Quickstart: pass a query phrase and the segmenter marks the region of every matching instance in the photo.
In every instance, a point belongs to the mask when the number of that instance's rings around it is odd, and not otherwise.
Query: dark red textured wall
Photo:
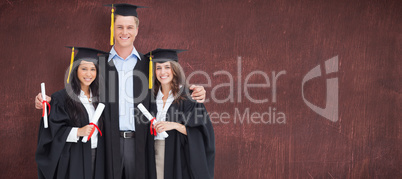
[[[190,49],[180,55],[180,61],[187,75],[199,70],[211,78],[210,85],[206,85],[209,102],[205,103],[209,112],[214,115],[216,144],[215,178],[401,178],[401,172],[401,79],[402,2],[397,0],[382,1],[366,0],[308,0],[304,1],[288,0],[229,0],[181,1],[177,0],[161,1],[154,0],[150,1],[141,0],[125,2],[151,7],[139,10],[140,28],[135,44],[137,50],[144,53],[158,47]],[[0,178],[37,178],[35,156],[37,133],[41,111],[34,108],[34,98],[40,90],[40,83],[45,82],[49,94],[63,88],[63,75],[69,64],[70,50],[63,47],[69,45],[93,47],[109,52],[109,41],[110,9],[101,5],[115,2],[110,0],[90,1],[2,0],[0,4],[0,50],[1,54],[0,123]],[[326,100],[326,79],[338,78],[339,95],[338,121],[333,122],[317,114],[306,105],[302,96],[302,81],[304,76],[319,64],[323,75],[306,83],[303,88],[305,99],[324,109]],[[325,60],[338,56],[338,72],[326,75]],[[267,83],[263,75],[267,73],[270,85],[244,89],[246,83]],[[207,84],[207,79],[199,73],[191,78],[190,83]],[[271,119],[275,112],[276,118],[268,124],[269,116],[265,114],[261,120],[257,116],[271,111]],[[286,73],[278,77],[274,88],[272,74],[281,72]],[[249,99],[268,99],[268,102],[256,103]],[[220,101],[229,97],[230,101]]]

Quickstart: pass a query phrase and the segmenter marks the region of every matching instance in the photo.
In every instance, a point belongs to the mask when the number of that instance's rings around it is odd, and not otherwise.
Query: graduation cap
[[[137,8],[147,8],[143,6],[139,6],[130,4],[109,4],[104,6],[113,7],[111,8],[115,7],[116,8],[115,12],[112,8],[112,14],[113,12],[116,13],[117,15],[128,16],[134,16],[138,18],[137,12]]]
[[[184,51],[188,51],[187,50],[175,49],[162,49],[158,48],[144,55],[146,57],[150,59],[149,68],[149,89],[152,89],[153,62],[162,63],[169,61],[173,61],[178,62],[178,56],[177,54]]]
[[[104,6],[112,7],[111,22],[111,24],[110,31],[111,29],[110,45],[113,45],[114,43],[113,39],[114,29],[114,14],[125,16],[133,16],[138,18],[137,9],[138,8],[145,8],[147,7],[128,4],[109,4]],[[115,11],[113,8],[114,6],[116,9]]]
[[[83,47],[79,47],[67,46],[65,47],[70,48],[72,49],[70,66],[69,71],[68,77],[67,79],[67,83],[69,83],[69,79],[72,68],[74,62],[77,61],[84,59],[92,59],[97,60],[98,58],[98,54],[108,54],[110,53],[99,50],[91,48]],[[74,57],[74,51],[75,49],[79,51],[77,53]]]

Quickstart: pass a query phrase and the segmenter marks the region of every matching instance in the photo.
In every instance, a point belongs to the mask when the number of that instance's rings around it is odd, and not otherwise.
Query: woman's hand
[[[40,92],[35,98],[35,108],[38,109],[43,109],[43,108],[42,101],[43,103],[42,95]],[[50,103],[51,99],[52,98],[46,95],[46,99],[48,103]]]
[[[158,122],[154,124],[154,127],[158,133],[164,132],[165,131],[169,131],[175,129],[176,129],[177,126],[175,125],[179,124],[174,122],[160,121],[162,122]]]
[[[83,127],[77,129],[77,136],[81,137],[82,136],[89,136],[90,133],[94,127],[93,125],[87,125]]]
[[[162,121],[154,124],[154,127],[158,133],[163,133],[161,132],[168,131],[173,130],[173,129],[178,131],[185,135],[187,135],[186,129],[185,126],[179,123],[166,121]]]

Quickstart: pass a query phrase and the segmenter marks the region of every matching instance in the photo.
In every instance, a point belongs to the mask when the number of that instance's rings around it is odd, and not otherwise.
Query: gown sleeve
[[[213,127],[210,119],[205,107],[203,103],[198,103],[190,99],[184,100],[184,110],[185,118],[184,120],[187,132],[187,146],[185,151],[188,158],[188,162],[190,170],[192,177],[198,179],[198,178],[203,179],[214,178],[214,171],[215,149],[215,140]]]
[[[41,123],[38,136],[38,142],[37,149],[35,157],[37,164],[38,168],[38,172],[39,178],[54,178],[55,173],[57,168],[59,159],[62,155],[64,149],[70,147],[72,143],[66,143],[67,137],[71,131],[70,120],[69,116],[65,108],[64,102],[67,94],[63,94],[63,90],[52,94],[51,109],[49,117],[49,127],[44,129],[41,119]]]

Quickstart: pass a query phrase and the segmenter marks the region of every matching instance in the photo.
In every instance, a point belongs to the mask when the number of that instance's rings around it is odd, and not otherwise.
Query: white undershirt
[[[92,119],[93,116],[95,111],[95,108],[92,103],[92,93],[90,90],[90,96],[89,100],[88,98],[82,90],[81,90],[80,94],[78,97],[85,108],[88,114],[89,121],[90,123],[93,122]],[[72,142],[77,143],[79,139],[79,138],[77,135],[77,133],[78,127],[73,127],[70,132],[67,138],[66,142]],[[90,140],[91,142],[91,148],[93,149],[97,148],[98,135],[98,131],[96,128],[95,131],[92,136]],[[98,123],[95,124],[98,125]]]
[[[162,99],[164,95],[163,94],[160,88],[156,97],[157,112],[156,119],[157,122],[164,121],[166,121],[167,112],[171,104],[173,103],[174,99],[172,92],[173,91],[169,91],[169,95],[167,100],[166,101],[164,108],[163,105],[163,99]],[[165,138],[163,138],[158,132],[158,135],[153,139],[158,140],[165,140]],[[171,113],[170,115],[172,115]]]

